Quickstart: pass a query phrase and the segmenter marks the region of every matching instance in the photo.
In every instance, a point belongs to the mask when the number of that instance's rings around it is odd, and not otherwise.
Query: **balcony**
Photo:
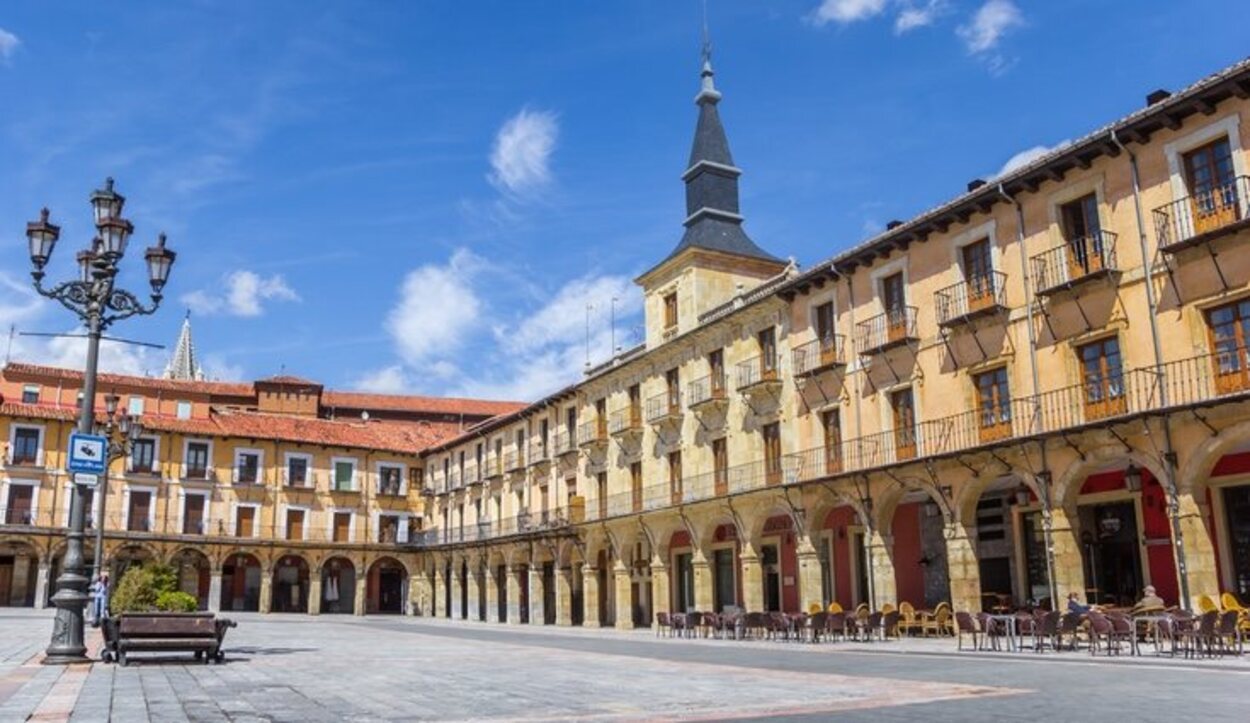
[[[1174,201],[1153,210],[1159,249],[1164,253],[1173,254],[1245,228],[1250,217],[1250,177],[1239,176],[1229,183],[1189,196]]]
[[[484,472],[486,481],[494,480],[502,475],[501,460],[496,456],[491,456],[484,462]]]
[[[1070,240],[1061,245],[1031,257],[1031,268],[1033,276],[1035,293],[1041,297],[1048,297],[1063,291],[1074,289],[1096,280],[1119,277],[1115,248],[1117,237],[1113,232],[1102,231],[1094,235]]]
[[[185,483],[216,483],[216,470],[210,467],[188,466],[184,465],[180,479]]]
[[[919,341],[917,326],[917,308],[908,306],[878,315],[857,324],[856,331],[856,347],[859,354],[864,355],[881,354],[899,346],[913,344]]]
[[[3,518],[5,525],[30,526],[35,525],[35,518],[36,514],[34,510],[22,508],[10,508],[5,510]]]
[[[608,439],[608,427],[607,420],[601,418],[595,420],[584,422],[578,427],[578,434],[577,443],[579,447],[588,448],[592,448],[606,446]]]
[[[523,471],[525,467],[524,455],[520,453],[516,448],[505,452],[504,459],[504,472],[510,474],[516,472]]]
[[[651,397],[646,401],[646,419],[649,424],[658,425],[672,424],[677,425],[681,423],[683,412],[680,392],[675,389],[671,389]]]
[[[534,467],[544,466],[549,464],[551,460],[550,453],[550,445],[546,439],[532,441],[529,446],[529,466]]]
[[[232,484],[242,486],[263,486],[265,482],[264,474],[259,469],[252,467],[235,467],[232,471]]]
[[[643,432],[641,404],[632,404],[611,413],[609,421],[609,431],[611,435],[619,437],[624,436],[639,435]]]
[[[577,454],[576,433],[572,427],[557,430],[554,443],[555,455],[560,458]]]
[[[44,467],[43,457],[43,453],[41,449],[34,450],[17,448],[18,449],[9,449],[5,455],[4,459],[6,466],[15,467],[38,468]]]
[[[840,368],[845,366],[843,337],[839,335],[831,335],[804,344],[792,350],[792,366],[796,377],[802,378],[813,377],[825,372]]]
[[[750,394],[759,391],[774,393],[781,388],[781,379],[778,367],[778,358],[775,354],[762,354],[740,362],[736,366],[736,390],[741,393]]]
[[[688,384],[686,396],[689,408],[697,413],[728,405],[728,391],[724,373],[721,371],[695,380]]]
[[[978,318],[1006,311],[1005,294],[1005,274],[998,271],[992,271],[987,274],[969,278],[935,292],[934,299],[939,327],[949,328],[969,323]]]

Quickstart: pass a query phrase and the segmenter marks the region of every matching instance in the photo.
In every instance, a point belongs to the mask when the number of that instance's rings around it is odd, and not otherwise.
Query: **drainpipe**
[[[1014,197],[1006,192],[1003,184],[999,183],[997,187],[998,194],[1015,208],[1017,230],[1016,239],[1020,257],[1022,278],[1026,301],[1026,325],[1028,333],[1033,406],[1032,413],[1032,429],[1035,433],[1041,429],[1041,418],[1040,381],[1037,354],[1036,332],[1033,324],[1035,298],[1031,288],[1026,247],[1025,222],[1022,206]],[[1047,568],[1048,586],[1052,609],[1058,609],[1059,599],[1055,574],[1055,556],[1054,552],[1052,502],[1050,498],[1050,483],[1051,477],[1045,440],[1038,439],[1041,465],[1041,473],[1037,475],[1042,512],[1043,532]]]
[[[866,514],[865,525],[865,553],[867,592],[868,604],[871,609],[876,609],[875,600],[875,581],[873,557],[871,548],[875,525],[872,519],[873,511],[871,507],[870,484],[867,475],[864,475],[864,492],[860,500]],[[860,359],[860,375],[854,376],[855,380],[854,398],[855,402],[855,433],[858,457],[862,461],[862,416],[860,376],[867,373]],[[852,332],[856,330],[855,313],[855,302],[852,276],[847,273],[848,299],[848,310]],[[848,546],[852,540],[848,535]]]
[[[1155,378],[1160,390],[1160,407],[1168,407],[1168,389],[1164,379],[1162,346],[1156,316],[1157,306],[1153,286],[1153,263],[1149,250],[1140,193],[1140,178],[1136,155],[1120,141],[1114,129],[1110,133],[1110,140],[1129,157],[1136,219],[1143,266],[1145,291],[1148,305],[1148,317],[1155,361]],[[1189,579],[1180,523],[1179,494],[1175,472],[1177,455],[1174,449],[1168,416],[1162,418],[1163,444],[1163,464],[1174,555],[1179,579],[1181,608],[1187,611],[1191,609]]]

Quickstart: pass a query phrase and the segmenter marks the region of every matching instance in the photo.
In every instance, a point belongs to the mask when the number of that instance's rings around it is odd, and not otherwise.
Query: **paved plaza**
[[[512,627],[421,619],[242,615],[227,639],[228,661],[223,665],[196,665],[173,659],[137,659],[127,669],[114,665],[44,667],[38,663],[52,620],[45,611],[0,610],[0,721],[331,721],[492,719],[497,720],[686,720],[778,718],[815,720],[1095,720],[1114,716],[1141,721],[1173,721],[1200,708],[1206,718],[1238,719],[1244,714],[1250,667],[1244,660],[1092,659],[1086,654],[956,653],[951,640],[819,645],[773,642],[657,639],[647,632]]]

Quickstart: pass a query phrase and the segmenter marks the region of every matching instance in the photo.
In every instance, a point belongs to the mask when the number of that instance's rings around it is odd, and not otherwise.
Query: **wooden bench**
[[[227,630],[237,624],[233,620],[216,618],[213,613],[125,613],[117,617],[107,619],[103,625],[104,647],[101,657],[107,662],[120,662],[124,667],[128,662],[127,655],[131,652],[193,652],[196,660],[206,664],[211,660],[219,662],[225,659],[222,644]]]

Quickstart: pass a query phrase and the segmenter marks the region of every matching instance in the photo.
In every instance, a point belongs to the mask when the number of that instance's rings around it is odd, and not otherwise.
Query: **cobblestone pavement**
[[[650,720],[789,717],[812,720],[1091,720],[1130,716],[1137,721],[1174,720],[1193,712],[1197,700],[1205,717],[1241,719],[1246,711],[1245,685],[1250,682],[1250,665],[1240,660],[1196,663],[1151,659],[1091,660],[1087,654],[955,654],[951,640],[858,645],[656,639],[651,633],[520,627],[418,619],[236,615],[241,624],[227,636],[228,661],[223,665],[195,665],[178,659],[140,659],[127,668],[111,665],[44,667],[37,663],[51,627],[50,612],[0,609],[0,720],[145,721],[352,721],[428,719],[562,720]]]

